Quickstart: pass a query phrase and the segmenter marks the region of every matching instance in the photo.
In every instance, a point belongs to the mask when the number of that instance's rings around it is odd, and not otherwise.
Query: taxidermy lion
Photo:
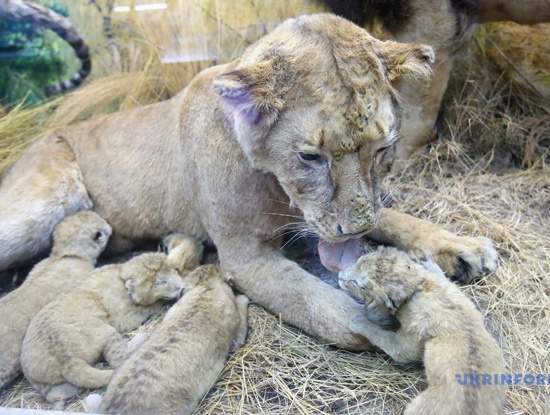
[[[400,134],[403,138],[396,148],[398,159],[405,159],[414,151],[433,139],[436,122],[457,51],[472,37],[473,30],[478,23],[501,21],[512,21],[522,24],[530,24],[550,22],[550,1],[546,0],[355,0],[316,0],[321,4],[326,5],[329,10],[362,26],[375,22],[382,22],[387,37],[400,42],[414,42],[428,44],[434,48],[436,58],[431,79],[418,83],[402,82],[398,87],[402,102],[403,112],[401,118]]]
[[[368,349],[369,341],[349,330],[349,320],[362,312],[361,306],[345,293],[325,283],[282,255],[280,230],[302,217],[310,230],[321,237],[323,257],[341,256],[364,236],[435,259],[449,276],[468,280],[496,267],[496,252],[488,240],[454,235],[439,227],[383,207],[379,183],[391,162],[391,150],[397,141],[401,110],[394,84],[429,75],[434,56],[430,46],[379,41],[351,22],[328,13],[291,18],[249,47],[236,61],[203,70],[180,94],[167,101],[102,117],[48,134],[31,145],[5,175],[0,186],[0,247],[0,269],[5,269],[47,249],[52,227],[70,211],[94,209],[114,227],[108,249],[112,252],[129,250],[137,243],[174,232],[186,233],[201,241],[210,240],[217,248],[223,270],[232,274],[238,290],[282,319],[325,341],[351,349]]]
[[[247,316],[248,298],[242,295],[235,296],[218,267],[210,265],[205,265],[183,277],[186,284],[186,291],[182,298],[172,307],[150,337],[115,373],[98,408],[86,407],[89,411],[103,413],[135,415],[142,414],[168,414],[190,415],[203,397],[216,381],[225,364],[229,350],[234,351],[245,342],[247,331]],[[93,399],[91,394],[86,401]]]
[[[131,259],[125,263],[105,266],[93,271],[87,282],[47,305],[32,319],[24,339],[21,354],[21,364],[24,375],[35,388],[56,408],[63,408],[65,400],[77,394],[80,388],[99,388],[107,385],[113,373],[113,369],[99,369],[92,366],[102,357],[113,367],[118,367],[128,356],[127,344],[121,335],[137,328],[154,313],[160,311],[161,303],[179,298],[186,287],[178,270],[181,266],[179,259],[160,253],[145,253]]]
[[[365,314],[352,321],[351,328],[366,337],[396,361],[402,363],[423,361],[429,387],[409,403],[405,410],[404,415],[445,415],[468,414],[499,415],[503,413],[505,388],[501,385],[491,384],[492,379],[504,372],[503,358],[498,344],[484,327],[482,315],[475,306],[458,287],[446,279],[436,265],[437,272],[431,272],[413,260],[405,253],[394,248],[380,248],[376,251],[363,256],[355,264],[339,273],[339,285],[358,300],[365,303]],[[481,379],[478,384],[460,384],[456,377],[475,375]],[[400,326],[395,332],[385,328],[395,318]]]
[[[95,213],[90,211],[84,211],[67,217],[58,224],[53,234],[53,245],[51,254],[48,258],[35,265],[21,286],[0,299],[0,374],[0,389],[13,380],[21,373],[20,360],[20,353],[25,333],[32,318],[47,304],[59,296],[86,281],[94,267],[97,259],[104,249],[111,234],[111,227]]]

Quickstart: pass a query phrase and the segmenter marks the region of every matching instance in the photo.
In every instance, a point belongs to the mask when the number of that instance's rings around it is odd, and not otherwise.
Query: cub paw
[[[372,323],[376,325],[385,330],[392,331],[397,331],[400,327],[400,323],[395,315],[395,311],[389,309],[388,307],[381,303],[374,303],[374,302],[365,308],[365,317]]]
[[[488,273],[495,271],[497,267],[497,252],[493,245],[492,241],[484,237],[462,237],[458,236],[449,241],[445,241],[438,251],[434,253],[434,258],[436,262],[442,269],[445,273],[447,277],[467,284],[480,277]]]

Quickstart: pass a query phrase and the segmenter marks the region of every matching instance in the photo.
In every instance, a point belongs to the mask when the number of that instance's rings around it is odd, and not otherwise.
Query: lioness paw
[[[497,252],[493,245],[492,241],[484,237],[464,237],[456,236],[452,241],[448,241],[436,252],[434,256],[437,263],[449,278],[465,283],[469,283],[478,278],[488,273],[495,271],[497,266]]]

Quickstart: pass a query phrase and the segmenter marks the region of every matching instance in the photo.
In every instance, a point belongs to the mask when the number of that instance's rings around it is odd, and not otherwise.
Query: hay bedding
[[[473,60],[466,60],[477,68],[463,68],[449,95],[455,99],[447,108],[445,139],[414,159],[399,176],[387,179],[400,209],[443,225],[448,229],[464,235],[485,235],[496,243],[500,256],[499,267],[495,273],[463,290],[479,307],[490,330],[501,345],[508,373],[550,374],[550,210],[550,173],[548,144],[550,140],[550,110],[488,75],[492,68]],[[218,381],[197,409],[196,414],[399,414],[410,399],[426,387],[421,367],[398,367],[381,353],[351,353],[321,344],[314,339],[287,325],[257,306],[250,306],[249,342],[230,358]],[[550,386],[518,385],[510,388],[507,394],[506,414],[542,415],[550,413]],[[49,408],[24,379],[0,393],[0,406],[39,409]],[[320,275],[322,270],[307,248],[306,257],[296,258],[308,269]],[[83,410],[79,400],[75,399],[66,408],[71,411]],[[140,330],[152,330],[161,317],[157,317]],[[304,246],[296,245],[293,250],[294,255]],[[515,166],[521,164],[532,167],[522,170]],[[322,279],[334,283],[326,273]]]
[[[488,326],[501,345],[509,372],[550,374],[550,357],[547,352],[550,341],[550,219],[550,170],[546,167],[495,173],[482,160],[468,161],[457,142],[449,141],[436,146],[413,162],[395,182],[394,196],[404,210],[443,224],[450,229],[463,234],[486,235],[494,240],[500,252],[500,264],[496,273],[464,289],[484,313]],[[205,414],[398,414],[410,399],[425,387],[421,369],[417,367],[398,367],[380,353],[351,353],[321,344],[299,331],[284,324],[258,306],[250,306],[250,330],[247,344],[230,358],[216,385],[201,403],[196,413]],[[511,387],[507,395],[507,414],[547,414],[550,407],[549,386],[522,386]],[[0,394],[0,406],[44,409],[48,407],[25,381],[21,380],[10,389]],[[66,410],[82,411],[79,400],[73,400]],[[142,329],[151,330],[159,320],[159,316]],[[308,258],[306,267],[311,268],[314,261]]]

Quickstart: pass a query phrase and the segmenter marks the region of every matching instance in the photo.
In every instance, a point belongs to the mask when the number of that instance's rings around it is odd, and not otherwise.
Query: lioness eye
[[[305,162],[317,162],[322,160],[322,156],[321,155],[316,153],[312,153],[300,152],[298,155],[300,159],[301,160]]]

